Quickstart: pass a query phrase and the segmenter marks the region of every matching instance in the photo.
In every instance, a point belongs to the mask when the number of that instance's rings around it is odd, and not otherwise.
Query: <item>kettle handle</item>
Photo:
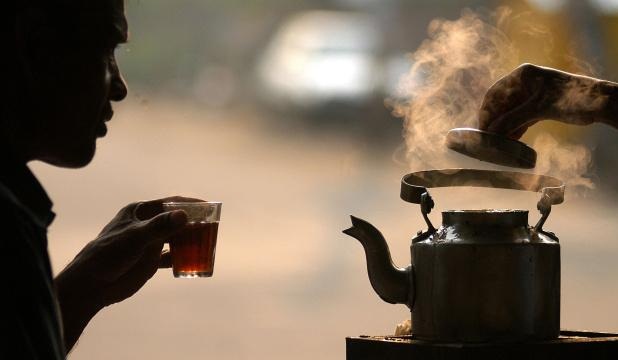
[[[404,201],[421,205],[421,211],[431,233],[436,230],[427,216],[435,205],[427,189],[438,187],[462,186],[496,188],[540,192],[542,197],[536,205],[542,216],[535,226],[534,230],[540,232],[551,211],[551,206],[564,202],[565,185],[562,181],[550,176],[518,172],[451,168],[452,169],[431,170],[415,172],[405,175],[401,181],[401,191],[400,196]]]

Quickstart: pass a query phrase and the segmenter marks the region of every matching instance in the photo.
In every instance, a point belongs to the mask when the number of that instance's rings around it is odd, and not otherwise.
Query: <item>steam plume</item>
[[[412,66],[408,75],[400,82],[398,98],[393,104],[394,114],[404,118],[404,136],[407,148],[407,158],[412,170],[419,170],[434,167],[455,166],[445,155],[447,149],[443,146],[444,136],[453,127],[476,127],[477,113],[484,94],[491,84],[517,65],[518,56],[505,33],[498,28],[497,22],[502,18],[503,14],[491,16],[495,24],[484,21],[475,13],[466,9],[458,20],[452,21],[441,19],[432,20],[427,31],[429,36],[411,56]]]
[[[410,57],[412,64],[410,71],[400,82],[397,98],[389,101],[395,115],[404,118],[404,134],[406,149],[406,159],[412,171],[435,168],[471,166],[486,167],[483,163],[474,162],[463,165],[461,156],[450,154],[444,144],[444,137],[449,130],[456,127],[478,127],[477,114],[486,90],[501,77],[512,71],[519,63],[538,59],[523,59],[506,31],[515,17],[508,8],[502,8],[493,13],[482,15],[466,9],[458,20],[435,19],[429,24],[428,37]],[[563,145],[549,135],[538,136],[533,146],[540,155],[535,172],[559,177],[570,185],[592,186],[592,182],[584,176],[589,167],[591,158],[589,150],[582,145]],[[521,25],[520,32],[526,36],[538,38],[550,49],[553,42],[547,31],[537,25]],[[590,90],[573,83],[564,92],[573,94],[555,106],[577,106],[582,94]],[[549,53],[544,55],[549,59]]]
[[[543,155],[538,158],[535,172],[538,173],[551,175],[566,183],[572,189],[589,189],[594,188],[594,182],[587,176],[591,163],[591,153],[589,149],[582,145],[566,143],[560,143],[554,137],[547,133],[542,133],[534,140],[533,147]]]

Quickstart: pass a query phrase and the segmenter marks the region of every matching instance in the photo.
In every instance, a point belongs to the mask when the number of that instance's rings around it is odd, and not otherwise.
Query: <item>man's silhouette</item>
[[[182,211],[163,213],[161,203],[177,197],[130,204],[121,210],[94,241],[90,242],[57,277],[53,278],[48,256],[46,231],[54,216],[52,205],[43,188],[27,167],[28,161],[39,160],[60,167],[76,168],[86,166],[94,157],[97,139],[106,136],[108,122],[113,116],[111,102],[124,100],[128,92],[114,57],[115,48],[128,39],[123,0],[46,0],[10,1],[3,5],[2,24],[2,98],[0,102],[0,235],[2,291],[0,359],[63,359],[92,317],[105,306],[121,301],[134,294],[169,258],[160,254],[165,241],[186,222],[186,214]]]

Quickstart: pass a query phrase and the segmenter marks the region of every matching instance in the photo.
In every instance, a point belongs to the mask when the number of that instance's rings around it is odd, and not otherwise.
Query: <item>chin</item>
[[[51,165],[66,168],[81,168],[86,166],[93,160],[96,150],[96,145],[94,142],[92,145],[88,146],[75,147],[70,149],[63,149],[50,156],[44,156],[40,158],[40,160]]]

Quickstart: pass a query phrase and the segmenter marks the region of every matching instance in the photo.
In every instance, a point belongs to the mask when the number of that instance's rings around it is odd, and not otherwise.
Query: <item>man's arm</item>
[[[73,271],[69,269],[65,269],[54,279],[55,287],[62,320],[64,344],[67,353],[70,351],[89,322],[104,306],[100,302],[100,300],[93,296],[95,292],[87,288],[91,285],[79,278],[79,272]]]
[[[555,120],[570,124],[581,125],[586,125],[594,123],[604,123],[618,128],[618,84],[590,77],[573,74],[546,67],[542,67],[530,64],[523,64],[499,80],[488,89],[479,112],[479,129],[507,135],[513,138],[520,138],[529,127],[542,120]]]
[[[604,123],[615,128],[618,128],[618,83],[600,80],[600,85],[607,97],[607,102],[604,107],[603,113],[600,122]]]
[[[174,197],[132,204],[121,210],[118,214],[102,231],[97,238],[86,245],[75,258],[54,280],[63,321],[65,345],[67,352],[72,348],[88,323],[102,308],[130,297],[140,289],[155,273],[162,263],[162,248],[172,235],[183,227],[187,220],[186,214],[182,210],[163,213],[162,203],[166,201],[202,201],[197,199]]]

